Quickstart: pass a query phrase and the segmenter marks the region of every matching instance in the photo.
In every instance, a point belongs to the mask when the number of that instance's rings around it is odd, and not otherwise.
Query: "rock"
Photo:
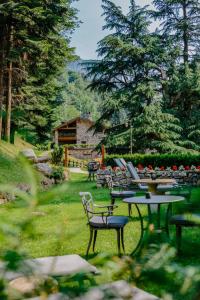
[[[108,298],[111,299],[123,300],[127,299],[132,300],[159,300],[159,298],[142,290],[137,288],[130,285],[125,281],[119,281],[104,285],[94,288],[90,289],[86,294],[79,298],[77,299],[82,300],[103,300]]]
[[[38,276],[33,276],[27,277],[23,276],[10,281],[9,286],[10,287],[15,290],[24,295],[32,295],[38,292],[43,290],[43,287],[45,287],[45,291],[48,293],[51,293],[57,291],[58,283],[56,280],[50,277],[46,276],[40,276],[42,275]]]
[[[43,163],[47,162],[51,160],[51,158],[48,154],[37,158],[37,163]]]
[[[18,183],[16,187],[18,188],[18,189],[27,193],[29,193],[31,189],[31,186],[29,184],[23,183],[19,183],[19,185]]]
[[[3,204],[5,204],[11,201],[14,201],[15,199],[15,195],[12,193],[13,194],[5,192],[0,192],[0,205]]]
[[[52,167],[48,164],[46,163],[39,163],[35,164],[36,169],[40,172],[44,174],[46,176],[50,177],[52,175],[53,171]]]
[[[33,162],[37,162],[37,157],[33,149],[25,149],[20,152],[20,153],[29,160]]]
[[[42,277],[46,276],[50,277],[61,276],[65,276],[74,275],[80,273],[87,273],[98,274],[98,270],[94,266],[90,264],[84,259],[78,255],[74,254],[75,255],[53,256],[45,257],[33,259],[24,260],[22,265],[26,270],[30,270],[32,275],[35,277],[42,276]],[[6,273],[5,278],[10,281],[24,276],[23,268],[22,268],[15,272],[13,271],[9,271],[5,272],[6,268],[6,264],[0,261],[0,271]]]
[[[47,177],[44,177],[41,182],[41,184],[45,190],[50,188],[51,186],[55,184],[55,181],[52,177],[51,179]]]
[[[39,284],[39,280],[37,278],[33,277],[19,277],[19,278],[12,280],[9,284],[9,285],[12,289],[16,290],[21,293],[24,294],[32,294],[36,289]]]

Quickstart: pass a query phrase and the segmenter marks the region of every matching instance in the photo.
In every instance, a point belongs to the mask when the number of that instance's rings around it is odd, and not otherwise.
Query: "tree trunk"
[[[0,69],[0,141],[2,138],[2,118],[3,108],[4,92],[3,75],[3,66],[1,62]]]
[[[3,48],[5,48],[4,41],[5,43],[5,38],[4,34],[5,34],[4,28],[1,27],[0,30],[0,38],[1,42],[0,55],[0,141],[2,138],[2,116],[3,112],[4,94],[4,70],[5,62],[4,63],[5,56],[5,52],[4,54],[5,49]]]
[[[8,66],[7,75],[8,73],[7,80],[7,84],[6,103],[6,115],[5,132],[5,138],[7,142],[10,142],[11,126],[11,117],[12,99],[12,78],[13,66],[12,59],[10,56],[11,51],[13,47],[13,29],[12,25],[10,25],[9,30],[9,42],[8,53],[8,57],[9,63],[8,61]]]
[[[7,142],[10,142],[11,123],[11,117],[12,99],[12,62],[9,62],[8,67],[8,75],[7,90],[6,113],[6,123],[5,134],[5,138]]]
[[[184,64],[186,65],[188,63],[189,59],[189,47],[188,36],[189,38],[188,29],[188,22],[187,9],[187,5],[186,0],[183,3],[183,20],[184,24],[183,33],[183,39],[184,47],[183,54]]]

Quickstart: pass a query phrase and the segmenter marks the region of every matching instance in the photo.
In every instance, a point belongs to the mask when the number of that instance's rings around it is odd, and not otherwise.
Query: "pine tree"
[[[47,1],[33,0],[35,1],[22,0],[24,1],[2,1],[0,4],[0,19],[3,20],[2,24],[7,30],[4,35],[6,43],[5,58],[7,65],[7,75],[4,71],[4,96],[7,95],[7,101],[6,137],[9,141],[10,128],[11,103],[14,107],[20,101],[39,101],[48,101],[45,94],[48,85],[51,86],[52,82],[52,78],[59,77],[68,60],[72,58],[72,54],[73,50],[69,48],[69,35],[75,24],[75,10],[71,8],[71,0]],[[1,43],[0,47],[1,53],[3,48]],[[59,85],[55,86],[55,91]],[[6,86],[5,82],[9,83]]]
[[[146,113],[149,109],[155,114],[155,110],[162,99],[162,93],[167,92],[167,70],[176,61],[178,49],[172,47],[170,40],[164,39],[156,32],[151,34],[148,29],[150,24],[149,17],[149,12],[146,7],[142,8],[138,7],[134,1],[130,1],[130,9],[127,15],[123,14],[121,8],[116,6],[112,1],[105,0],[103,5],[106,24],[104,28],[112,30],[112,33],[99,42],[98,54],[103,59],[88,67],[89,72],[89,76],[93,78],[90,88],[100,91],[105,94],[104,111],[101,117],[97,122],[96,126],[101,127],[105,120],[111,121],[111,128],[109,128],[109,134],[117,138],[118,141],[127,143],[126,134],[127,129],[124,125],[126,122],[123,117],[124,112],[127,120],[134,126],[140,126],[139,130],[144,133],[145,119]],[[158,125],[165,129],[169,127],[171,122],[176,119],[172,115],[163,113],[160,108],[159,112],[160,122]],[[169,149],[167,145],[169,141],[168,135],[161,134],[167,138],[167,142],[162,144],[164,152],[164,146]],[[152,115],[152,126],[155,125],[154,131],[154,135],[159,126],[153,122],[154,116]],[[159,147],[150,143],[153,148],[159,149]],[[142,145],[137,144],[138,149],[141,149]],[[172,145],[175,145],[176,139],[173,140]],[[164,126],[164,121],[169,123]],[[151,122],[149,113],[149,122]],[[173,130],[172,134],[171,138],[173,138]],[[143,149],[147,146],[144,145]],[[177,136],[175,132],[174,136]]]
[[[198,52],[200,47],[200,26],[199,28],[200,20],[200,5],[199,0],[154,0],[153,3],[157,10],[153,12],[153,16],[157,19],[161,21],[161,31],[165,37],[170,35],[172,40],[175,45],[179,44],[182,51],[181,55],[183,59],[185,64],[193,57],[199,54]]]

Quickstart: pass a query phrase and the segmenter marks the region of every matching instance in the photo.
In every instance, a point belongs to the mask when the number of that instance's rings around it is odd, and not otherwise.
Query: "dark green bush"
[[[139,164],[141,164],[145,167],[149,165],[152,165],[152,167],[162,167],[160,166],[169,167],[174,165],[178,166],[182,165],[187,166],[196,165],[194,166],[199,166],[200,164],[200,154],[134,154],[132,155],[128,154],[124,155],[120,155],[114,154],[116,155],[107,155],[105,158],[105,164],[110,166],[114,166],[116,165],[114,161],[113,162],[113,158],[124,158],[126,162],[127,162],[131,161],[135,167]]]
[[[60,147],[56,145],[55,147],[54,145],[54,149],[52,153],[51,154],[52,159],[51,159],[53,164],[57,165],[61,164],[63,157],[63,147]]]
[[[53,168],[53,172],[51,178],[53,178],[54,179],[56,184],[59,183],[63,182],[65,178],[64,172],[64,168],[61,166],[57,166]]]

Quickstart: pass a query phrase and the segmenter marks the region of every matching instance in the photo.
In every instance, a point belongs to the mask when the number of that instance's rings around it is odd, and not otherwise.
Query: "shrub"
[[[113,159],[114,158],[124,158],[127,162],[131,161],[135,167],[139,165],[145,167],[150,165],[154,168],[157,167],[178,166],[182,165],[185,166],[193,166],[191,165],[199,166],[200,164],[200,154],[134,154],[132,155],[128,154],[124,155],[120,155],[114,154],[116,155],[107,155],[105,158],[105,164],[107,165],[114,166],[116,165]]]
[[[65,178],[64,173],[64,168],[60,166],[57,166],[53,168],[53,172],[51,176],[51,178],[53,178],[54,179],[56,184],[59,183],[63,182]]]
[[[52,159],[52,163],[56,165],[57,165],[61,164],[63,157],[63,148],[56,145],[55,144],[54,149],[51,154]]]

